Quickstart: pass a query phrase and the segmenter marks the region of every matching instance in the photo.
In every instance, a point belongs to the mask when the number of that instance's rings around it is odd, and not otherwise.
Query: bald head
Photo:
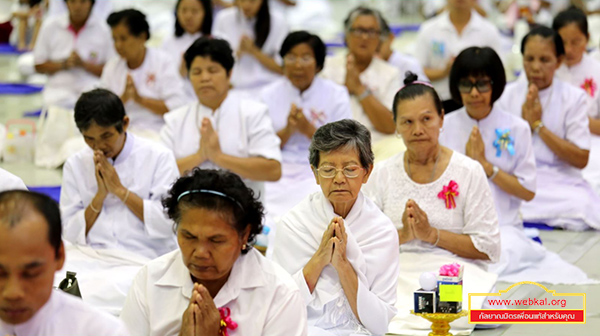
[[[13,190],[9,191],[0,192],[0,225],[12,228],[17,226],[26,219],[30,219],[32,215],[44,221],[48,228],[47,233],[48,241],[58,255],[61,244],[62,226],[59,208],[57,203],[49,197],[39,193],[21,190]],[[31,232],[32,236],[42,234],[39,232]]]

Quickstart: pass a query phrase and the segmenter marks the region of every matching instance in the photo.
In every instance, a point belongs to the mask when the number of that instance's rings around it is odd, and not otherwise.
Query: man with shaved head
[[[56,336],[62,335],[83,336],[101,335],[112,336],[128,335],[127,331],[118,319],[106,313],[89,306],[79,299],[61,291],[53,289],[54,273],[62,268],[65,260],[65,252],[61,237],[62,229],[59,209],[57,204],[47,196],[29,191],[13,190],[0,193],[0,335],[19,335]]]

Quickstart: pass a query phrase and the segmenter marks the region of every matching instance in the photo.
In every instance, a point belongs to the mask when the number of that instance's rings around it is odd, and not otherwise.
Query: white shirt
[[[483,119],[478,121],[471,118],[464,107],[446,116],[444,122],[444,130],[440,135],[439,143],[459,153],[464,154],[473,126],[478,126],[484,143],[486,159],[501,170],[516,177],[521,185],[528,190],[535,192],[536,188],[536,173],[535,158],[531,138],[531,131],[529,126],[523,119],[504,111],[495,105],[489,115]],[[500,225],[521,227],[522,222],[519,215],[522,199],[507,193],[492,181],[488,180],[494,201]],[[506,131],[513,140],[512,145],[514,149],[513,154],[499,144],[494,145]],[[500,137],[496,132],[500,132]]]
[[[235,330],[228,330],[229,336],[248,335],[279,335],[283,336],[306,335],[306,315],[301,295],[293,280],[284,270],[252,249],[245,255],[240,255],[233,265],[229,278],[213,299],[217,308],[226,307],[230,309],[230,318],[239,325]],[[133,334],[142,336],[177,336],[181,328],[182,316],[189,304],[193,288],[193,284],[189,271],[183,262],[181,251],[177,250],[153,261],[143,267],[134,280],[121,314],[121,318]]]
[[[111,158],[109,161],[114,167],[123,186],[143,199],[143,223],[115,194],[109,194],[103,203],[100,214],[86,237],[85,232],[86,225],[84,213],[98,191],[93,158],[93,150],[86,148],[70,157],[64,165],[60,204],[63,221],[63,238],[75,244],[88,245],[97,249],[125,249],[150,258],[155,258],[176,248],[175,237],[172,230],[173,224],[164,213],[161,201],[179,175],[175,159],[170,151],[155,143],[128,133],[123,149],[114,162]]]
[[[564,161],[547,146],[538,134],[534,134],[532,140],[537,169],[537,178],[536,195],[532,201],[524,203],[521,209],[524,221],[541,222],[574,230],[582,230],[591,226],[600,229],[600,209],[595,205],[600,202],[600,198],[583,178],[581,170]],[[566,83],[555,77],[551,86],[539,92],[539,98],[542,109],[542,121],[545,127],[555,135],[570,142],[581,149],[589,150],[591,140],[588,116],[593,114],[591,101],[583,90]],[[525,101],[528,88],[528,83],[525,77],[507,85],[502,97],[495,103],[504,110],[521,117],[522,105]]]
[[[165,115],[166,126],[160,132],[161,141],[165,146],[173,151],[177,160],[195,153],[199,150],[201,137],[199,129],[203,118],[209,118],[213,128],[218,135],[221,151],[228,155],[245,158],[252,157],[261,157],[281,161],[280,140],[273,129],[272,123],[268,115],[268,109],[266,105],[256,101],[244,98],[242,94],[238,92],[229,91],[228,95],[219,108],[213,112],[209,107],[204,106],[197,102],[186,105]],[[264,182],[258,181],[244,180],[247,186],[257,192],[264,194]],[[205,169],[216,169],[221,168],[207,160],[199,166]]]
[[[91,15],[104,22],[113,10],[113,0],[96,0],[92,8]],[[58,16],[68,13],[68,8],[65,0],[48,0],[48,8],[47,17]]]
[[[367,87],[381,104],[389,109],[391,114],[395,94],[399,90],[401,81],[398,69],[384,61],[374,57],[369,65],[359,76],[363,85]],[[347,54],[339,54],[335,56],[327,57],[324,68],[321,72],[321,76],[331,80],[340,85],[344,85],[346,76],[346,72]],[[364,111],[357,97],[351,95],[351,106],[353,118],[363,124],[371,133],[373,144],[387,135],[376,130],[366,113]]]
[[[414,182],[408,175],[404,169],[404,152],[385,161],[377,164],[365,188],[365,192],[393,222],[397,229],[401,229],[403,225],[402,220],[406,202],[410,199],[414,200],[427,215],[430,226],[459,234],[468,234],[475,248],[489,257],[492,263],[498,261],[500,254],[500,236],[497,216],[491,192],[484,171],[479,163],[457,152],[453,152],[447,167],[440,177],[431,183],[423,184]],[[452,252],[419,240],[414,240],[400,246],[401,252],[432,253],[437,253],[456,257]],[[458,184],[458,195],[454,197],[456,207],[451,209],[447,208],[445,200],[438,198],[438,194],[453,180]],[[486,260],[467,260],[487,270]]]
[[[0,169],[0,191],[17,190],[28,190],[21,178],[1,168]]]
[[[187,50],[198,38],[202,37],[202,33],[198,32],[194,34],[190,34],[185,31],[182,36],[178,37],[174,35],[167,37],[163,43],[162,50],[167,54],[172,57],[172,61],[176,64],[176,68],[178,72],[183,62],[183,56]],[[185,92],[189,100],[192,101],[198,99],[188,77],[183,78]]]
[[[307,120],[317,128],[331,122],[351,118],[350,98],[346,88],[326,79],[315,77],[309,88],[302,93],[286,78],[281,78],[264,89],[261,94],[261,100],[268,106],[269,114],[276,132],[286,127],[291,105],[294,104],[301,109]],[[284,162],[299,163],[304,163],[308,165],[308,150],[311,140],[304,135],[296,131],[288,140],[282,150],[282,157]]]
[[[241,38],[245,35],[255,40],[254,27],[257,18],[249,20],[234,6],[220,11],[216,14],[213,25],[213,35],[226,40],[230,45],[234,52],[235,56],[240,44]],[[244,53],[235,63],[232,72],[231,82],[236,89],[248,90],[249,89],[258,89],[278,79],[282,76],[265,68],[255,57]],[[264,44],[261,49],[263,53],[272,58],[278,63],[282,64],[279,52],[282,44],[288,33],[288,29],[284,20],[271,12],[270,19],[270,29],[269,34]]]
[[[330,222],[336,215],[330,202],[321,192],[315,192],[307,197],[283,217],[277,228],[273,256],[273,260],[278,263],[292,275],[299,287],[307,307],[309,325],[340,335],[360,333],[383,335],[388,331],[388,323],[396,313],[394,306],[396,299],[396,285],[400,269],[399,260],[398,234],[390,220],[377,207],[371,200],[359,193],[354,205],[344,220],[347,237],[346,256],[357,275],[358,282],[357,297],[357,309],[360,320],[355,317],[343,289],[337,272],[332,265],[325,266],[311,294],[303,274],[303,269],[319,247],[322,237]]]
[[[105,312],[84,303],[81,299],[58,290],[53,290],[49,300],[35,314],[30,320],[18,325],[12,325],[0,320],[0,335],[12,335],[25,336],[29,335],[44,336],[62,336],[66,335],[79,336],[127,336],[129,333],[122,322],[113,316]]]
[[[563,81],[573,85],[584,90],[592,100],[593,108],[588,111],[590,117],[595,118],[600,118],[600,66],[600,61],[597,60],[586,54],[584,54],[581,62],[573,66],[569,67],[563,63],[556,72],[556,77]]]
[[[429,78],[425,74],[423,68],[419,62],[419,60],[414,57],[400,52],[396,50],[394,50],[387,61],[390,64],[398,68],[399,72],[400,80],[400,87],[404,86],[404,78],[407,71],[409,71],[417,75],[419,81],[429,82]]]
[[[460,35],[450,20],[448,10],[422,24],[416,39],[416,57],[424,68],[440,69],[444,69],[447,63],[452,57],[456,57],[464,49],[474,46],[494,48],[499,55],[498,46],[501,37],[497,28],[490,22],[482,17],[474,10],[472,10],[470,20],[463,30]],[[451,99],[449,87],[449,76],[432,82],[437,92],[442,100],[446,100]]]
[[[101,79],[101,85],[120,96],[124,93],[128,73],[132,78],[139,96],[155,99],[163,100],[169,110],[173,110],[185,104],[188,100],[185,94],[182,79],[171,57],[165,54],[160,50],[152,48],[146,48],[146,55],[141,66],[133,70],[128,68],[126,60],[118,56],[109,60],[103,71]],[[163,116],[153,112],[130,99],[124,104],[126,113],[130,118],[130,126],[132,130],[149,130],[158,133],[164,124]]]
[[[74,50],[83,61],[98,64],[105,64],[114,53],[112,38],[107,24],[94,16],[89,17],[85,24],[76,35],[70,27],[69,15],[65,14],[49,18],[44,21],[33,51],[35,63],[39,65],[48,61],[57,62],[64,62]],[[99,77],[79,67],[66,70],[61,70],[49,76],[49,80],[44,88],[43,99],[45,106],[58,105],[65,108],[72,109],[82,92],[92,89],[99,81]]]

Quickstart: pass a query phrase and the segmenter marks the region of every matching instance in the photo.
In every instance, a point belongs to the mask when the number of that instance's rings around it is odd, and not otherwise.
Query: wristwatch
[[[543,126],[544,128],[544,125],[542,121],[540,120],[538,120],[533,123],[532,128],[533,133],[538,134],[539,134],[540,131]]]
[[[367,97],[368,96],[372,94],[372,93],[368,88],[364,88],[366,89],[359,95],[357,97],[358,100],[361,101]]]
[[[492,173],[488,178],[489,180],[493,180],[498,174],[500,170],[495,164],[493,167],[493,169]]]

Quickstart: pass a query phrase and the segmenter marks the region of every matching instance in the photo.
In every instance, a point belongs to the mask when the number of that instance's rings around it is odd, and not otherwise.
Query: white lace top
[[[487,254],[492,262],[498,262],[500,254],[500,240],[498,220],[489,186],[483,169],[477,162],[457,152],[453,152],[449,163],[445,171],[436,181],[426,184],[419,184],[410,179],[405,171],[403,162],[404,152],[403,152],[377,165],[363,190],[393,222],[397,229],[402,229],[402,217],[406,202],[412,198],[427,215],[431,226],[458,234],[465,234],[469,235],[476,249],[483,253]],[[410,252],[452,254],[448,251],[419,240],[415,240],[401,245],[401,251]],[[454,199],[457,208],[447,209],[445,200],[437,197],[444,187],[449,185],[450,181],[454,181],[458,186],[458,194]],[[486,262],[481,260],[468,260],[486,269]]]

